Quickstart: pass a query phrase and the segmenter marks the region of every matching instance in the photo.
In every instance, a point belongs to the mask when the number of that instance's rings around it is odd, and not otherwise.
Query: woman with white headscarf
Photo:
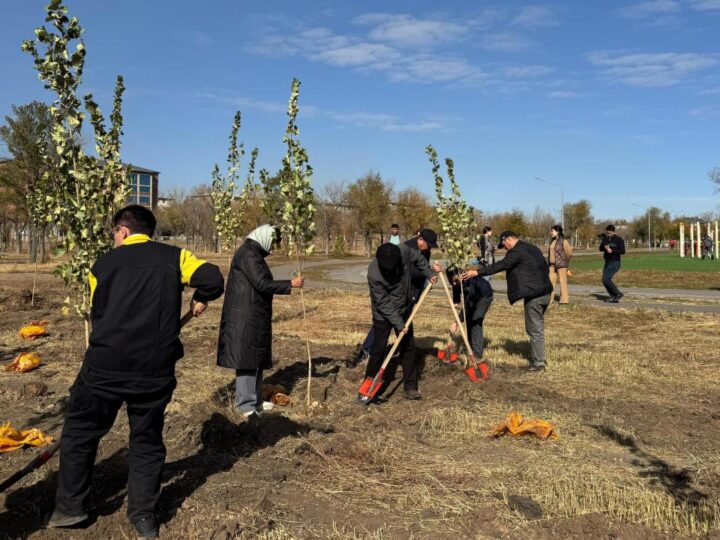
[[[291,288],[302,288],[305,280],[300,277],[289,280],[274,280],[265,259],[271,252],[279,237],[277,228],[269,225],[262,225],[250,233],[243,244],[234,255],[228,276],[220,328],[217,358],[218,366],[236,369],[236,387],[235,408],[249,419],[263,411],[272,408],[272,404],[262,400],[261,391],[264,370],[272,367],[272,301],[275,294],[291,294]]]

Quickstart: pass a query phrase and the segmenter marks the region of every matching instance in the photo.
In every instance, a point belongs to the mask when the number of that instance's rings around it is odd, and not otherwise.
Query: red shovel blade
[[[472,382],[477,383],[484,382],[490,379],[492,369],[488,362],[482,361],[473,366],[466,368],[465,371],[468,376]]]
[[[376,378],[366,377],[358,391],[358,398],[360,402],[367,405],[373,400],[382,386],[382,379],[381,375]]]

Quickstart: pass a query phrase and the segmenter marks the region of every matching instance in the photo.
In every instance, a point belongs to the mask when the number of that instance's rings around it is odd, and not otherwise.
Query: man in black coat
[[[366,370],[366,377],[374,378],[383,362],[390,333],[394,330],[398,336],[405,327],[405,321],[411,312],[415,302],[412,296],[411,270],[415,269],[423,275],[425,280],[435,281],[438,277],[432,273],[442,271],[442,266],[436,262],[432,270],[427,261],[418,250],[411,248],[404,244],[396,245],[387,242],[377,249],[375,259],[369,264],[367,276],[371,299],[371,306],[375,338]],[[402,360],[404,388],[404,398],[412,400],[422,399],[418,390],[419,368],[415,353],[413,328],[411,324],[400,346]]]
[[[115,213],[111,234],[116,248],[96,260],[89,275],[92,331],[82,367],[70,391],[63,430],[55,509],[48,524],[52,527],[69,527],[85,521],[88,517],[85,505],[90,491],[92,472],[99,441],[111,428],[122,404],[126,403],[130,428],[128,494],[128,516],[141,537],[157,537],[158,529],[155,515],[166,451],[162,436],[164,413],[176,385],[175,364],[183,355],[183,347],[179,338],[182,289],[186,286],[194,287],[192,313],[197,316],[204,312],[208,302],[222,296],[224,281],[218,267],[198,259],[188,250],[151,241],[156,225],[154,214],[143,206],[131,205]]]
[[[278,238],[275,226],[262,225],[250,233],[233,258],[228,278],[221,319],[217,355],[217,365],[236,370],[236,385],[235,408],[250,420],[257,419],[257,413],[270,408],[271,404],[262,400],[261,390],[264,370],[272,367],[272,303],[274,294],[290,295],[292,287],[304,287],[304,280],[301,276],[290,280],[274,280],[265,258],[269,255]]]
[[[438,247],[436,233],[430,229],[421,229],[416,236],[404,242],[404,245],[419,252],[429,265],[431,250]],[[426,279],[425,275],[414,266],[410,267],[410,294],[413,304],[417,301],[425,285]],[[372,327],[361,346],[356,362],[370,357],[371,352],[375,339],[375,332]]]
[[[602,238],[599,248],[599,251],[603,252],[604,262],[602,281],[610,297],[609,302],[617,304],[624,295],[613,282],[614,275],[620,270],[621,264],[621,255],[625,254],[625,245],[624,241],[619,235],[615,234],[615,227],[612,223],[606,227],[606,231]]]
[[[507,253],[503,259],[495,263],[476,270],[469,270],[462,275],[462,279],[468,279],[479,275],[484,276],[506,271],[507,294],[511,305],[523,298],[526,331],[531,341],[531,359],[528,370],[535,372],[544,371],[546,363],[544,345],[544,315],[549,303],[553,288],[549,278],[549,270],[548,265],[540,249],[533,245],[519,240],[517,235],[511,231],[504,231],[499,238],[498,249],[507,248]]]

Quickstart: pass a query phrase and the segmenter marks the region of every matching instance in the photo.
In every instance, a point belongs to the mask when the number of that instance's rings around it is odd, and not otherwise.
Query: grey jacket
[[[428,279],[434,275],[428,262],[420,252],[401,243],[398,247],[401,252],[403,267],[399,280],[394,283],[389,282],[382,274],[379,268],[377,259],[373,259],[368,268],[367,276],[370,293],[372,314],[374,320],[384,320],[390,323],[398,331],[403,329],[405,323],[404,318],[413,302],[411,291],[411,267],[417,268]]]

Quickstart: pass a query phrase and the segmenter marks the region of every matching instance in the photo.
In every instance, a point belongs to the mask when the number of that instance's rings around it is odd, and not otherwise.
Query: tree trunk
[[[22,253],[23,241],[22,235],[23,231],[19,228],[17,226],[15,230],[16,236],[16,243],[17,253],[20,254]]]

